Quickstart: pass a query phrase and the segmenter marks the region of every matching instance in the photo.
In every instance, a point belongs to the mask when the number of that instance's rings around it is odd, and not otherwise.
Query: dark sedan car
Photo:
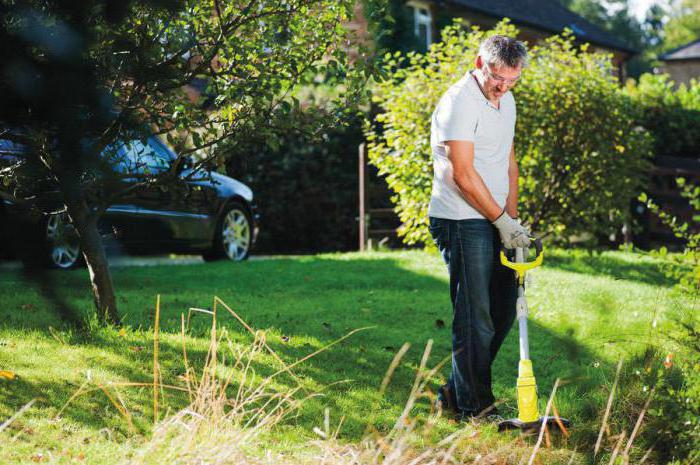
[[[138,140],[118,144],[105,152],[114,171],[121,175],[121,183],[135,187],[108,208],[100,220],[99,227],[105,238],[107,247],[132,254],[199,253],[207,260],[220,259],[243,260],[248,257],[256,235],[257,216],[254,207],[252,190],[233,178],[209,171],[193,171],[187,165],[179,174],[177,181],[165,188],[161,185],[138,183],[143,177],[168,170],[176,157],[172,150],[158,138],[153,136],[144,141]],[[81,254],[76,234],[65,213],[60,213],[61,207],[60,197],[56,188],[49,185],[38,194],[40,198],[35,203],[41,206],[42,214],[30,213],[6,198],[0,201],[0,246],[5,248],[4,255],[37,260],[55,268],[71,268],[80,262]],[[6,140],[0,140],[0,167],[22,160],[24,150],[21,146]]]

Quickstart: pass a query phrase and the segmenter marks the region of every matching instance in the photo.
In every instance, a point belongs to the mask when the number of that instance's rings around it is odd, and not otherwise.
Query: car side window
[[[157,156],[167,161],[168,164],[172,163],[172,162],[176,157],[175,153],[158,138],[154,136],[148,139],[148,146],[155,152]]]
[[[120,164],[124,164],[124,171],[133,174],[159,174],[169,169],[172,159],[167,151],[156,150],[155,144],[149,143],[145,144],[139,140],[134,140],[124,145],[124,149],[120,148],[120,152],[124,150],[125,157],[121,157]]]
[[[127,174],[131,172],[131,162],[128,156],[128,146],[122,142],[115,142],[117,143],[107,145],[101,153],[101,157],[108,162],[114,171],[118,173]]]
[[[0,152],[5,153],[20,154],[26,152],[26,148],[24,145],[5,139],[0,139]]]

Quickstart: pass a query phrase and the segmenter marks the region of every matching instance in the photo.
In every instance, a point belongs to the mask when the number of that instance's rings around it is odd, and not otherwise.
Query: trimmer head
[[[498,431],[501,432],[513,429],[520,429],[522,433],[531,434],[535,434],[539,433],[542,427],[546,425],[547,427],[565,431],[571,427],[571,422],[564,418],[550,416],[544,417],[532,422],[524,422],[516,418],[505,420],[498,424]]]

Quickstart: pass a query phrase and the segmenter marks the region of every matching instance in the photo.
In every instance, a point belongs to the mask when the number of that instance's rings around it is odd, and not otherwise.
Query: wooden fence
[[[685,178],[687,182],[696,185],[700,184],[700,158],[689,158],[658,156],[654,160],[654,167],[651,173],[650,184],[646,194],[664,211],[675,216],[682,222],[687,222],[696,230],[700,229],[700,224],[693,223],[693,212],[687,199],[683,198],[676,182],[676,178]],[[641,225],[641,231],[633,235],[634,244],[644,249],[655,248],[661,246],[681,247],[683,243],[680,239],[674,236],[673,232],[642,204],[638,202],[634,202],[632,207],[634,216]]]
[[[359,214],[358,218],[359,226],[359,250],[363,251],[378,246],[400,247],[401,243],[398,237],[397,230],[400,225],[400,221],[390,200],[391,194],[383,178],[379,176],[376,168],[366,162],[366,147],[364,143],[359,146],[358,154],[359,162]]]

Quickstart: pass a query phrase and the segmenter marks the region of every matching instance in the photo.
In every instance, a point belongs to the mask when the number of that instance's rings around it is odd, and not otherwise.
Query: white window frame
[[[410,1],[407,5],[413,8],[414,14],[414,33],[417,38],[420,38],[420,26],[425,26],[426,30],[426,41],[425,46],[427,51],[432,43],[432,24],[433,20],[432,16],[432,12],[429,4],[424,2]]]

